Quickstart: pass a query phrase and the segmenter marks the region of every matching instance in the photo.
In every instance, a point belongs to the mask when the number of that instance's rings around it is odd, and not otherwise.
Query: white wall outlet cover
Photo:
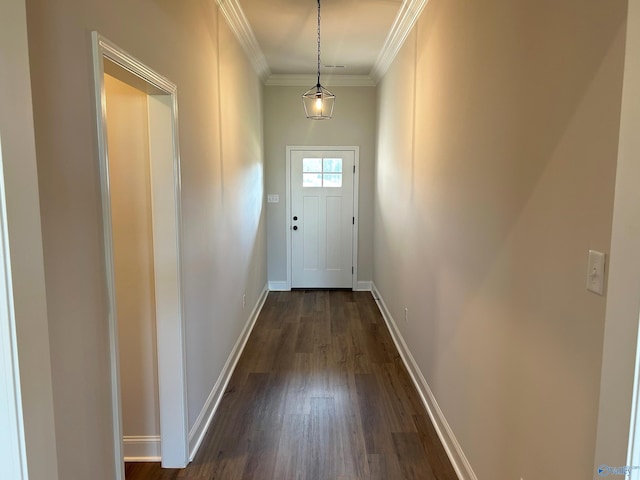
[[[279,203],[279,195],[277,194],[268,194],[267,197],[267,202],[270,203]]]
[[[604,291],[605,269],[605,254],[594,250],[589,250],[587,274],[587,290],[602,296]]]

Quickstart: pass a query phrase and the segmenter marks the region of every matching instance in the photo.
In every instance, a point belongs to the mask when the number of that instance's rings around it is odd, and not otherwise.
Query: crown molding
[[[375,86],[386,73],[429,0],[404,0],[391,28],[380,53],[369,75],[347,75],[323,76],[323,84],[331,86]],[[301,86],[315,84],[317,80],[315,75],[292,75],[272,74],[251,27],[240,5],[238,0],[216,0],[220,10],[234,34],[245,51],[255,71],[266,86]]]
[[[271,73],[265,57],[259,45],[251,27],[240,5],[237,0],[216,0],[219,8],[231,29],[248,56],[251,63],[257,74],[263,82],[268,78]]]
[[[323,75],[321,78],[323,87],[372,87],[376,85],[373,79],[368,75]],[[304,86],[309,88],[317,83],[317,75],[309,74],[270,74],[265,82],[265,86]]]
[[[404,0],[380,53],[372,69],[370,76],[377,84],[386,73],[426,5],[429,0]]]

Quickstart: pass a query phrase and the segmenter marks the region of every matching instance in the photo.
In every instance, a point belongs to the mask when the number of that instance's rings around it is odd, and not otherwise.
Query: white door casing
[[[15,316],[13,308],[12,278],[9,266],[10,262],[8,247],[8,231],[6,223],[6,216],[1,144],[0,142],[0,461],[2,462],[3,474],[9,478],[18,480],[27,479],[27,462],[24,439],[24,431],[21,393],[20,388]]]
[[[287,169],[288,261],[288,288],[355,288],[357,275],[356,265],[357,253],[357,177],[358,147],[287,147]]]
[[[93,45],[94,74],[102,199],[105,265],[109,304],[109,323],[114,446],[116,474],[116,480],[124,480],[121,410],[116,309],[110,198],[104,78],[105,68],[114,76],[147,92],[149,100],[149,134],[151,170],[151,191],[155,284],[161,450],[163,467],[181,468],[188,464],[188,425],[186,387],[186,364],[184,327],[181,300],[181,260],[180,171],[177,118],[177,86],[93,31],[92,35]]]

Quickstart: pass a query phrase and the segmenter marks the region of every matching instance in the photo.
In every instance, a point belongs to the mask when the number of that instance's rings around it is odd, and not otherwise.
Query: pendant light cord
[[[321,26],[320,28],[321,22],[320,0],[318,0],[317,28],[317,51],[318,55],[317,72],[317,87],[320,88],[320,79],[321,57]]]

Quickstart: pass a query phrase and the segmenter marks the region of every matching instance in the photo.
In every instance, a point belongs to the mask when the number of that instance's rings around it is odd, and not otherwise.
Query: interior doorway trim
[[[110,70],[114,67],[128,76],[127,83],[143,82],[135,86],[143,89],[149,94],[149,127],[153,238],[156,314],[161,451],[163,467],[183,468],[188,462],[188,428],[185,341],[182,306],[181,277],[181,221],[180,206],[181,190],[177,116],[177,86],[97,33],[92,31],[93,62],[101,188],[106,281],[109,306],[108,320],[110,350],[111,391],[116,480],[124,480],[124,461],[118,351],[118,328],[116,314],[115,284],[106,116],[106,99],[104,81],[105,63]],[[153,110],[161,109],[163,104],[169,111],[170,121],[157,121]]]
[[[22,402],[16,328],[16,319],[13,301],[13,281],[10,266],[9,246],[4,179],[1,142],[0,143],[0,404],[1,408],[0,420],[0,454],[4,475],[17,480],[26,480],[28,469],[23,418]]]
[[[359,183],[359,146],[287,146],[286,148],[286,184],[285,199],[286,221],[285,225],[286,231],[286,290],[291,290],[292,286],[292,256],[291,233],[292,226],[291,205],[292,198],[291,187],[291,153],[294,151],[321,151],[325,152],[338,151],[354,151],[354,156],[355,174],[354,172],[353,205],[354,225],[352,241],[353,263],[352,290],[358,290],[358,243],[359,217],[358,213]]]

